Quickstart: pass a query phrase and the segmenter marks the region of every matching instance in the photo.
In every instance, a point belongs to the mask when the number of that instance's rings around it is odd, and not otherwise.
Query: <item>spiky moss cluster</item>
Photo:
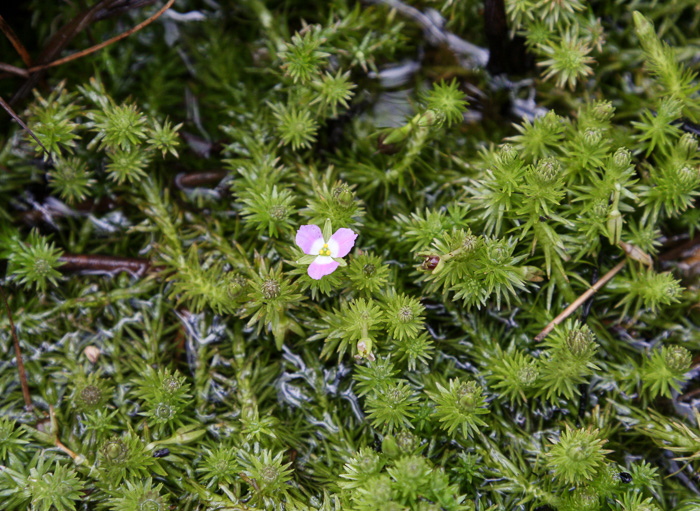
[[[197,468],[197,472],[208,481],[208,487],[215,486],[219,484],[231,484],[235,481],[240,470],[240,464],[238,460],[238,451],[233,447],[228,447],[223,445],[219,445],[215,447],[207,450]]]
[[[40,291],[45,290],[49,284],[56,285],[58,279],[61,275],[58,269],[63,251],[34,229],[25,240],[21,241],[11,230],[0,232],[0,238],[3,246],[0,250],[0,254],[7,259],[9,272],[14,280],[27,287],[34,287]]]
[[[541,366],[536,359],[529,354],[514,350],[510,352],[503,352],[499,347],[493,357],[487,358],[491,373],[489,380],[494,389],[498,391],[501,395],[511,400],[527,401],[528,397],[532,397],[534,391],[537,387],[537,383],[540,376]]]
[[[693,243],[698,223],[697,82],[691,35],[700,22],[697,10],[661,2],[506,1],[507,26],[494,26],[477,4],[442,0],[432,5],[446,16],[444,26],[433,11],[417,16],[427,3],[299,2],[240,1],[232,8],[180,0],[173,12],[103,50],[48,69],[33,99],[12,104],[47,150],[9,123],[0,137],[0,259],[7,260],[6,292],[24,359],[35,416],[26,412],[12,356],[0,365],[0,407],[8,416],[0,422],[0,509],[216,509],[521,509],[591,510],[694,509],[700,433],[692,416],[696,383],[693,361],[698,349]],[[344,266],[318,281],[308,275],[293,237],[299,225],[327,222],[360,235]],[[35,1],[31,27],[7,15],[22,42],[48,37],[81,6]],[[484,58],[482,26],[490,41],[527,50],[517,74],[493,75],[476,68]],[[90,24],[90,37],[107,41],[122,22],[144,18],[154,6],[91,15],[112,17]],[[614,268],[617,273],[563,323],[557,316]],[[0,345],[6,354],[15,350],[6,314],[0,315]],[[68,258],[89,263],[76,275],[60,264]],[[24,66],[9,45],[2,63]],[[14,80],[2,80],[3,98],[13,97]],[[554,319],[557,324],[542,342],[533,338]],[[509,68],[495,47],[491,66]],[[447,47],[473,53],[455,60]],[[71,43],[77,52],[84,38],[78,33]],[[427,32],[415,25],[430,20]]]
[[[465,511],[474,509],[473,503],[460,494],[457,485],[450,485],[448,476],[438,467],[434,467],[424,456],[407,453],[411,451],[410,443],[398,444],[393,437],[385,437],[383,444],[384,454],[378,454],[372,450],[362,449],[345,464],[339,485],[349,493],[354,509],[362,510],[379,509],[399,510],[422,497],[437,508],[453,511]]]
[[[590,480],[603,465],[605,456],[609,451],[602,448],[604,441],[598,437],[599,432],[591,430],[577,430],[567,429],[558,441],[554,443],[548,452],[548,465],[555,474],[569,484],[580,481]]]
[[[291,192],[287,190],[278,191],[277,187],[273,187],[256,196],[243,198],[242,202],[246,204],[242,210],[247,222],[256,225],[256,229],[265,232],[266,230],[269,236],[278,236],[285,231],[289,232],[294,228],[290,218],[296,212],[292,206],[293,200]]]
[[[349,265],[347,272],[347,276],[350,282],[352,289],[366,296],[370,296],[378,293],[385,288],[388,282],[389,274],[389,269],[380,256],[365,252],[353,257]]]
[[[31,468],[27,480],[29,493],[31,497],[32,507],[45,511],[52,509],[74,509],[75,503],[80,500],[83,493],[83,484],[75,471],[57,462],[52,466],[43,459],[40,459],[35,467]]]
[[[541,362],[540,378],[542,387],[540,393],[551,399],[556,396],[563,396],[569,399],[579,393],[578,386],[586,381],[599,367],[595,364],[594,359],[598,346],[594,339],[594,335],[587,326],[582,326],[576,322],[568,321],[563,328],[558,328],[548,339],[546,343],[547,348],[546,357]]]
[[[643,387],[649,390],[651,397],[662,395],[666,397],[671,397],[671,390],[680,391],[681,383],[687,378],[686,374],[691,366],[691,354],[687,349],[681,346],[664,346],[662,349],[653,351],[649,359],[645,360],[642,370]]]
[[[86,376],[79,375],[74,385],[72,394],[70,398],[74,406],[78,411],[85,412],[92,412],[100,409],[110,400],[113,391],[107,382],[96,373],[92,373]]]
[[[161,495],[162,484],[153,485],[152,478],[149,477],[141,482],[134,483],[127,481],[125,487],[119,492],[119,496],[112,497],[109,501],[110,507],[116,511],[165,511],[169,508],[167,495]]]
[[[16,422],[7,417],[5,417],[0,420],[0,460],[7,460],[8,453],[12,453],[22,448],[24,444],[29,442],[26,438],[26,431],[18,427]]]
[[[122,436],[114,436],[105,440],[99,449],[98,464],[103,481],[114,488],[126,477],[130,480],[147,475],[149,468],[154,462],[151,453],[147,452],[143,441],[130,431]]]
[[[141,413],[149,418],[149,424],[153,426],[160,426],[170,424],[181,424],[179,416],[191,396],[188,392],[190,384],[186,383],[186,378],[180,375],[177,371],[172,372],[168,369],[162,370],[155,370],[146,366],[141,376],[134,380],[135,387],[133,393],[146,403],[145,410]]]
[[[435,402],[435,412],[442,428],[446,430],[449,435],[453,435],[456,431],[460,431],[463,437],[469,437],[478,432],[480,427],[488,425],[480,416],[489,413],[482,387],[473,381],[462,382],[458,378],[450,381],[447,388],[437,383],[437,392],[430,395],[431,399]]]
[[[65,200],[69,205],[83,200],[88,196],[89,190],[95,183],[91,173],[88,168],[87,163],[75,157],[58,160],[53,170],[49,172],[48,177],[52,187],[56,191],[60,194],[61,199]]]

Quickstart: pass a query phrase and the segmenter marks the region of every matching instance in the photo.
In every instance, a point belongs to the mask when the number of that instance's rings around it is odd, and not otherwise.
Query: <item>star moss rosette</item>
[[[298,229],[295,240],[297,245],[301,248],[305,255],[296,262],[300,264],[309,264],[307,272],[312,279],[319,280],[324,276],[332,273],[340,266],[347,266],[343,259],[351,250],[358,235],[348,228],[340,228],[332,234],[331,220],[326,220],[323,230],[317,225],[303,225]]]

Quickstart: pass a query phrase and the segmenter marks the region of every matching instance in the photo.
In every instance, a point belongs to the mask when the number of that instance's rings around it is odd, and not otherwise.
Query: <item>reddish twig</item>
[[[100,50],[112,44],[129,36],[145,27],[154,21],[172,6],[175,0],[168,0],[164,6],[152,16],[130,29],[108,40],[68,56],[43,65],[35,66],[29,69],[29,73],[33,73],[57,66],[83,57]]]
[[[39,55],[35,60],[35,64],[46,64],[59,57],[61,53],[77,35],[88,27],[98,13],[121,2],[123,0],[97,0],[95,4],[86,11],[82,11],[53,33],[50,39],[47,41]],[[38,84],[45,72],[38,72],[30,75],[9,101],[10,104],[15,104],[29,94]]]
[[[0,284],[0,290],[8,315],[14,344],[21,387],[25,403],[25,407],[28,412],[32,412],[33,406],[30,394],[24,365],[19,342],[11,311],[3,288]]]
[[[105,19],[134,8],[142,7],[155,2],[155,0],[145,0],[135,1],[129,4],[124,4],[113,8],[111,4],[117,3],[116,0],[100,2],[74,18],[57,32],[49,42],[39,58],[43,63],[32,67],[31,60],[24,62],[29,69],[25,69],[0,62],[0,71],[30,79],[12,99],[13,103],[35,85],[37,73],[46,69],[77,59],[101,49],[136,32],[151,23],[166,11],[175,1],[169,0],[167,4],[154,15],[135,27],[109,40],[62,59],[50,60],[55,56],[82,30],[89,27],[90,21]]]
[[[619,263],[602,277],[585,292],[581,295],[573,302],[553,320],[535,337],[535,341],[539,342],[545,338],[553,329],[567,318],[579,307],[598,291],[620,271],[625,265],[628,259],[626,258]]]
[[[189,188],[193,188],[218,184],[229,172],[222,170],[210,170],[212,171],[207,171],[192,173],[184,173],[176,175],[175,182],[176,186],[181,189]]]
[[[22,59],[24,63],[27,67],[32,67],[32,60],[29,54],[24,46],[19,39],[14,31],[0,14],[0,28],[6,36],[10,41],[13,46]]]
[[[700,394],[700,389],[695,389],[693,390],[688,392],[684,394],[677,399],[680,401],[684,401],[692,397],[694,397]]]
[[[0,14],[0,29],[4,33],[15,49],[21,58],[24,63],[28,67],[32,67],[32,61],[31,57],[26,49],[19,39],[15,32],[2,16]]]
[[[76,272],[97,275],[114,275],[123,272],[125,272],[137,277],[142,277],[146,274],[160,268],[152,266],[148,260],[143,259],[123,257],[99,255],[77,254],[64,254],[58,259],[61,264],[59,268],[61,272],[70,273]]]

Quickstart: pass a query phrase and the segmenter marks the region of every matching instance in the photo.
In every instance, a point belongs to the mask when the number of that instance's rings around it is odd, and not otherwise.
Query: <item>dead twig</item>
[[[11,329],[16,357],[20,383],[25,403],[25,407],[26,411],[30,412],[33,410],[33,406],[28,386],[26,373],[24,365],[19,342],[11,311],[3,288],[1,285],[0,290],[7,312]]]
[[[0,70],[15,74],[24,77],[28,77],[33,74],[83,57],[100,50],[111,44],[127,37],[140,30],[154,21],[159,17],[173,5],[174,0],[168,0],[168,2],[157,12],[146,20],[132,28],[108,40],[66,57],[35,66],[28,65],[29,69],[24,69],[4,63],[0,63]],[[64,37],[62,42],[59,46],[59,50],[83,28],[83,25],[87,26],[89,21],[93,19],[100,19],[99,14],[90,15],[97,12],[94,7],[85,13],[79,21],[73,20],[63,29],[72,28],[75,24],[75,29],[72,37]],[[146,5],[153,2],[142,2],[141,5]]]
[[[180,189],[185,189],[210,186],[211,185],[218,184],[229,173],[224,170],[211,170],[207,171],[192,173],[182,173],[177,175],[174,181],[176,186]]]
[[[14,66],[0,62],[0,70],[3,71],[26,78],[29,77],[29,73],[27,70]]]
[[[45,45],[39,56],[36,60],[36,64],[42,66],[51,64],[79,33],[88,28],[91,23],[119,15],[126,11],[152,4],[156,0],[100,0],[88,9],[81,12],[60,28],[54,34]],[[17,74],[28,77],[26,82],[22,85],[11,99],[9,104],[14,104],[28,95],[34,89],[46,70],[41,70],[33,73],[23,70]],[[5,71],[18,71],[13,65]]]
[[[26,130],[39,145],[43,150],[46,154],[49,159],[51,159],[50,153],[32,131],[21,119],[14,111],[6,101],[0,96],[0,105],[22,128]]]
[[[32,60],[24,45],[23,45],[14,31],[2,16],[0,14],[0,28],[3,32],[10,41],[13,46],[22,59],[24,63],[27,67],[32,67]]]
[[[678,401],[685,401],[700,394],[700,388],[687,392],[678,398]]]
[[[119,0],[100,0],[87,10],[83,11],[78,14],[54,33],[44,46],[35,63],[40,65],[49,63],[58,57],[60,54],[80,32],[87,28],[99,13],[116,5],[123,3]],[[10,104],[15,104],[28,95],[37,85],[45,72],[38,72],[29,75],[28,79],[21,86],[10,100]]]
[[[154,21],[172,6],[175,0],[168,0],[164,6],[152,16],[130,29],[108,40],[68,56],[43,65],[35,66],[29,69],[29,73],[33,73],[57,66],[83,57],[93,53],[129,36],[145,27]]]
[[[573,302],[553,320],[535,337],[535,341],[539,342],[545,338],[555,327],[561,323],[598,291],[621,270],[622,270],[627,262],[627,258],[625,258],[603,276],[585,292],[581,295]]]
[[[124,272],[136,277],[142,277],[148,273],[160,269],[151,265],[150,260],[125,257],[85,254],[64,254],[58,259],[61,264],[59,268],[62,273],[79,273],[95,275],[108,275],[112,276]]]

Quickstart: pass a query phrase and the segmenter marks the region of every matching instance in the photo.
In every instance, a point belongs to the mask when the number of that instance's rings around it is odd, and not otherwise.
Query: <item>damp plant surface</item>
[[[700,9],[696,0],[105,0],[59,1],[2,2],[0,17],[0,511],[343,510],[368,511],[691,511],[700,509],[700,288],[700,214],[695,206],[700,194]]]

